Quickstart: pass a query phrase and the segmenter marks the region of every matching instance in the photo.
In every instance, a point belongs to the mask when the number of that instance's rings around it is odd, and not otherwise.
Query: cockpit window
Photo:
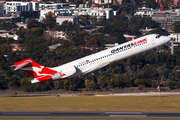
[[[156,38],[159,38],[161,35],[160,34],[156,34]]]

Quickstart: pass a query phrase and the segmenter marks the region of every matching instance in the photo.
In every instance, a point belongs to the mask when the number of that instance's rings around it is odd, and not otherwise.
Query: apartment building
[[[39,10],[55,10],[60,9],[69,8],[69,3],[49,3],[41,4],[40,2],[39,6]]]
[[[18,21],[20,22],[25,20],[25,19],[30,17],[39,18],[39,2],[23,2],[17,1],[13,1],[11,2],[6,2],[4,5],[5,14],[4,15],[5,17],[9,17],[12,16],[17,18],[17,22]]]
[[[20,12],[24,12],[35,11],[39,10],[39,3],[37,2],[22,2],[14,1],[16,2],[12,1],[14,2],[6,2],[4,6],[6,13],[6,14],[11,13]]]
[[[56,23],[59,23],[60,26],[62,23],[63,22],[67,20],[67,21],[71,21],[73,25],[76,21],[76,17],[72,16],[60,16],[56,17]]]
[[[143,8],[138,8],[138,9],[134,15],[139,15],[144,16],[144,15],[152,17],[151,16],[153,15],[154,11],[152,8],[141,7]]]
[[[4,2],[0,2],[0,17],[3,17],[4,15]]]
[[[106,4],[113,3],[113,0],[92,0],[92,3],[97,4]]]
[[[109,19],[110,16],[113,15],[113,9],[111,8],[103,8],[105,9],[101,8],[98,9],[94,8],[79,8],[77,9],[73,9],[72,11],[72,15],[76,15],[76,16],[80,15],[84,15],[97,16],[95,17],[100,18]]]

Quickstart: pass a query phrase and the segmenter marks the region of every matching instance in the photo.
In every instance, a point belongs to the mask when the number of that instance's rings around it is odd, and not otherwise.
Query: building
[[[180,0],[174,0],[174,4],[178,4],[176,3],[180,2]]]
[[[139,15],[144,16],[144,15],[152,17],[150,16],[152,16],[154,12],[155,11],[151,8],[141,7],[143,8],[138,8],[137,12],[133,15]]]
[[[92,0],[92,3],[97,4],[106,4],[113,3],[113,0]]]
[[[41,19],[45,18],[45,17],[48,12],[52,12],[55,16],[61,15],[59,16],[71,16],[72,15],[72,11],[67,9],[58,9],[54,10],[40,10],[40,15],[39,19]]]
[[[77,9],[73,9],[72,11],[72,15],[79,16],[79,15],[83,15],[96,16],[98,19],[101,18],[108,20],[111,15],[113,15],[113,9],[111,8],[103,8],[105,9],[101,8],[96,9],[98,8],[79,8]]]
[[[54,10],[54,15],[57,16],[71,16],[72,15],[72,11],[71,10],[63,9],[57,9],[59,10]]]
[[[180,20],[180,9],[175,9],[173,10],[163,11],[163,16],[159,15],[162,13],[159,11],[155,11],[152,16],[152,19],[157,22],[161,24],[161,27],[165,29],[170,32],[173,32],[173,28],[172,24]]]
[[[97,18],[101,18],[105,19],[106,18],[106,14],[105,10],[102,10],[90,8],[89,9],[85,8],[87,9],[75,9],[73,10],[73,14],[71,15],[80,16],[78,15],[83,15],[96,16]]]
[[[12,1],[14,2],[6,2],[4,7],[7,15],[9,13],[23,12],[38,11],[39,9],[39,3],[37,2],[21,2],[15,1],[17,2]]]
[[[4,15],[4,2],[0,2],[0,17],[3,17]]]
[[[39,19],[41,19],[41,20],[45,18],[45,17],[48,12],[52,12],[54,15],[54,10],[40,10],[40,14]]]
[[[57,22],[60,26],[62,23],[62,22],[68,20],[66,21],[71,21],[73,25],[76,21],[76,17],[72,16],[57,16],[56,19],[56,24]]]
[[[12,1],[14,2],[6,2],[4,6],[5,12],[4,16],[7,17],[11,17],[9,16],[15,17],[17,18],[19,22],[23,21],[27,18],[31,17],[35,18],[39,18],[39,2],[22,2],[14,1],[16,2]]]
[[[66,35],[65,32],[61,31],[48,31],[48,33],[51,37],[55,38],[59,38],[66,39]]]
[[[7,37],[10,38],[15,38],[13,37],[17,36],[15,32],[13,31],[0,30],[0,37],[7,38]]]
[[[79,4],[79,8],[90,8],[90,5],[88,4]]]
[[[17,22],[16,25],[18,25],[18,30],[21,26],[22,27],[26,29],[27,28],[27,24],[25,23]]]
[[[70,15],[72,14],[70,14],[71,12],[69,9],[68,11],[69,7],[69,3],[47,3],[45,4],[40,4],[40,8],[39,6],[40,10],[40,14],[39,18],[41,19],[45,18],[45,15],[49,12],[55,13],[53,14],[55,15],[67,15],[65,16]]]
[[[57,47],[61,46],[61,44],[53,44],[55,45],[48,46],[48,47],[50,51],[54,51]]]
[[[39,6],[39,10],[54,10],[66,8],[66,9],[69,8],[69,3],[51,3],[41,4],[40,2]]]
[[[163,11],[158,10],[154,10],[151,8],[146,8],[142,7],[144,8],[138,8],[138,10],[134,15],[148,16],[152,17],[152,19],[158,23],[160,23],[160,26],[164,29],[165,29],[169,32],[173,32],[173,28],[172,24],[180,20],[180,9],[174,9]],[[163,12],[163,16],[162,14]]]
[[[176,43],[178,43],[179,45],[180,41],[180,33],[173,33],[168,36],[169,37],[173,38],[173,42]]]

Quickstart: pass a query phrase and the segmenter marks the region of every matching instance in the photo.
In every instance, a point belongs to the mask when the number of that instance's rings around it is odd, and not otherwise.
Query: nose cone
[[[165,43],[169,43],[167,42],[171,41],[172,38],[167,36],[161,36],[160,39],[162,39]]]

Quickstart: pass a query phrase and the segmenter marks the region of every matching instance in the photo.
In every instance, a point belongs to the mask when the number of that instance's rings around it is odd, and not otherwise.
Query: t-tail
[[[14,63],[15,68],[14,70],[22,69],[24,71],[33,77],[35,78],[31,80],[31,83],[35,83],[39,82],[46,81],[58,80],[63,78],[67,75],[61,72],[59,72],[55,70],[48,68],[37,63],[30,58],[27,59],[23,60],[16,63]]]

